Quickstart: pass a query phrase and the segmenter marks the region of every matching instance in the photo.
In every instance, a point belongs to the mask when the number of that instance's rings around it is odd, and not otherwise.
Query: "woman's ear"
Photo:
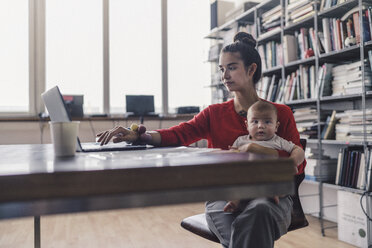
[[[248,74],[250,77],[254,77],[253,76],[257,68],[257,64],[255,63],[253,63],[249,66],[248,70]]]

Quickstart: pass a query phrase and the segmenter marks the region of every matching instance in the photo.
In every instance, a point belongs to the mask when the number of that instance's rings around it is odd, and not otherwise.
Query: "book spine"
[[[341,21],[340,19],[336,19],[336,25],[337,35],[337,39],[338,49],[340,50],[342,49],[342,45],[341,30]]]
[[[364,10],[362,14],[363,30],[363,38],[364,42],[366,42],[370,40],[371,40],[370,25],[369,27],[368,16],[368,10]]]
[[[357,44],[361,43],[360,42],[360,27],[359,16],[359,12],[355,12],[353,15],[353,20],[354,26],[355,36]]]
[[[372,7],[370,7],[367,9],[368,17],[368,22],[370,30],[370,31],[371,41],[372,39],[372,15],[371,17],[372,13]]]
[[[323,31],[325,43],[325,52],[328,53],[331,51],[331,42],[330,33],[329,18],[323,18],[322,21]]]

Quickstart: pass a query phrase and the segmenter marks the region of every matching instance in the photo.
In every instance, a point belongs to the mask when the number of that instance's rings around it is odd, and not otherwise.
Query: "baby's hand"
[[[238,148],[239,147],[232,146],[228,146],[228,149],[231,151],[236,152],[240,152]]]
[[[240,202],[240,200],[233,200],[235,201],[230,201],[226,204],[224,208],[224,212],[231,212],[231,213],[236,211],[238,208],[238,206]]]

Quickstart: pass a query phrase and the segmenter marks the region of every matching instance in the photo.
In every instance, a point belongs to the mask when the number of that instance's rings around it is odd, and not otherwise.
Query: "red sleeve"
[[[279,109],[278,107],[278,119],[280,123],[277,134],[281,137],[287,140],[292,142],[300,147],[302,147],[301,143],[300,142],[300,138],[296,125],[292,110],[287,106],[283,105],[281,106],[284,106]],[[296,174],[302,174],[306,165],[306,159],[302,164],[298,165],[298,173]],[[278,151],[280,157],[289,157],[288,153],[282,150]]]
[[[210,108],[208,107],[195,116],[189,121],[181,123],[168,129],[155,130],[160,133],[161,137],[161,146],[176,146],[183,145],[187,146],[201,139],[207,139],[209,135],[209,130],[210,113],[209,115]]]

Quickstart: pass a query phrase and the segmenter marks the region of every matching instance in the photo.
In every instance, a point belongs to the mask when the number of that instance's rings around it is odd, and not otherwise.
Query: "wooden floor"
[[[181,205],[100,212],[46,216],[41,218],[41,248],[58,248],[67,247],[72,248],[79,247],[100,248],[105,247],[116,248],[120,247],[127,248],[150,248],[159,247],[170,248],[174,247],[181,248],[208,248],[221,247],[220,245],[201,238],[182,229],[179,224],[184,217],[203,212],[204,208],[203,203]],[[275,243],[275,248],[336,248],[345,248],[354,247],[337,240],[337,229],[330,229],[326,231],[326,237],[321,237],[318,219],[308,216],[310,223],[309,227],[288,233]],[[0,221],[0,248],[18,247],[33,247],[33,218],[24,218]]]

